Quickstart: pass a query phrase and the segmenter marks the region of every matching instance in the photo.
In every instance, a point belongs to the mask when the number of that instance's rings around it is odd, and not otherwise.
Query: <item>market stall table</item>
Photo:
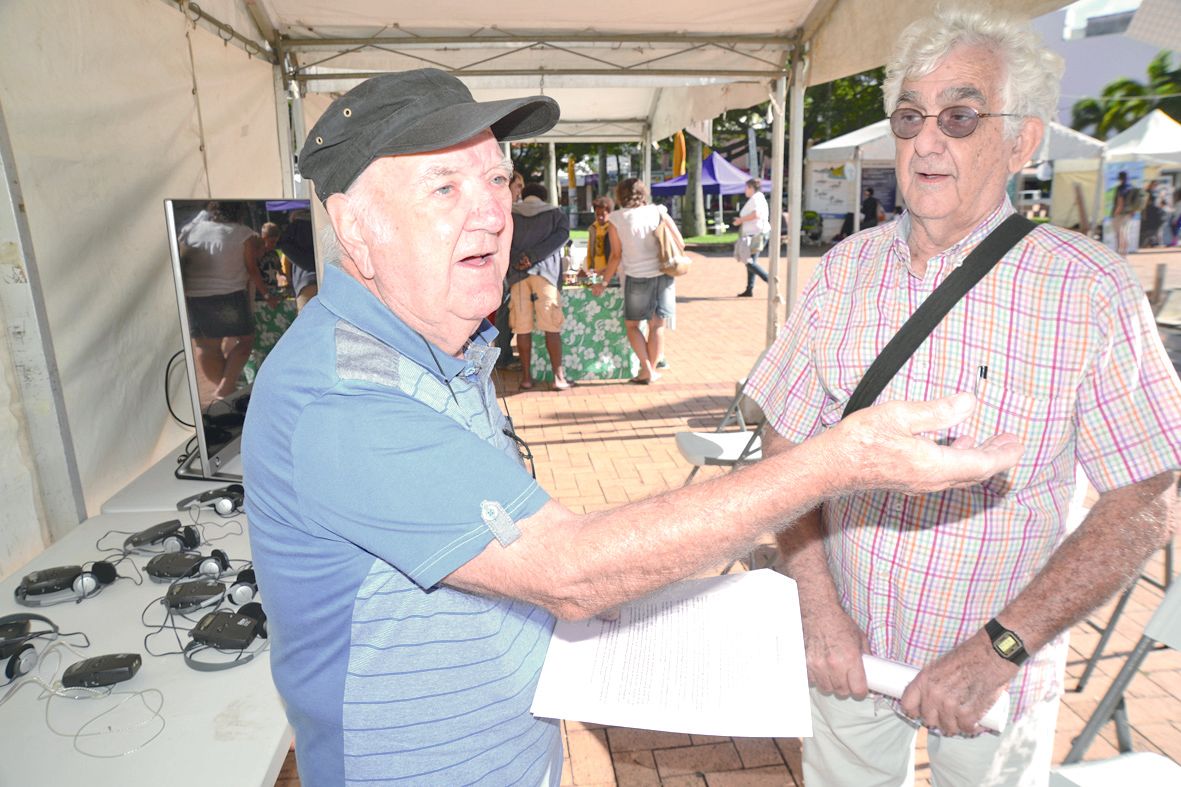
[[[563,366],[567,378],[574,381],[593,380],[629,379],[639,372],[639,364],[629,345],[623,318],[623,293],[621,287],[609,287],[601,297],[595,297],[589,288],[581,286],[566,286],[562,292],[564,323],[561,331]],[[532,379],[542,381],[553,380],[553,374],[543,332],[534,331],[530,369]]]

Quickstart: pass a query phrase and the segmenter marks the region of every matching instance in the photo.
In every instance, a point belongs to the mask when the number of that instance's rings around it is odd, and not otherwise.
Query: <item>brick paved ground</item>
[[[683,429],[711,429],[733,396],[736,379],[743,377],[763,347],[766,322],[766,300],[733,298],[744,285],[742,269],[729,258],[710,259],[678,282],[678,327],[668,342],[669,369],[660,383],[646,387],[588,381],[567,392],[519,391],[515,373],[504,376],[499,383],[517,427],[535,453],[539,482],[574,510],[590,511],[638,499],[681,485],[689,469],[675,449],[673,434]],[[568,722],[562,726],[566,759],[561,784],[580,787],[657,785],[725,787],[802,784],[799,740],[724,738],[663,733]],[[1162,651],[1151,654],[1129,692],[1129,715],[1134,726],[1136,749],[1159,751],[1181,762],[1181,653]],[[1083,694],[1067,693],[1059,718],[1055,762],[1060,761],[1137,639],[1162,593],[1141,581],[1095,675]],[[1146,287],[1151,285],[1156,264],[1168,264],[1169,286],[1181,286],[1181,252],[1144,252],[1132,260]],[[1092,626],[1080,623],[1072,633],[1067,685],[1072,688],[1099,635]],[[1091,748],[1088,760],[1116,753],[1111,724]],[[917,784],[930,783],[925,750],[919,748]],[[298,785],[291,757],[277,784],[289,787]],[[806,281],[815,264],[814,256],[802,261],[800,282]],[[1145,571],[1158,578],[1164,575],[1159,554]],[[1104,623],[1110,604],[1091,619]],[[755,294],[766,295],[761,282]]]

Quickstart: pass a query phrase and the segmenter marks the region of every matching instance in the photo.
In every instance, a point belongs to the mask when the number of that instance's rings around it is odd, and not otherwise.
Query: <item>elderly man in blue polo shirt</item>
[[[458,79],[429,68],[370,79],[334,102],[309,134],[299,162],[330,215],[340,258],[327,266],[320,291],[274,349],[256,381],[242,445],[252,549],[270,620],[273,674],[295,731],[300,778],[309,787],[358,783],[559,785],[562,758],[557,721],[534,718],[528,710],[555,616],[582,619],[717,564],[826,498],[868,487],[920,492],[989,477],[1015,462],[1022,448],[1011,436],[998,436],[979,447],[943,446],[919,436],[958,423],[973,407],[967,394],[926,404],[895,403],[858,414],[824,435],[740,472],[609,511],[578,516],[547,495],[525,469],[488,377],[497,355],[494,330],[483,318],[498,306],[511,242],[510,167],[497,141],[539,136],[557,123],[558,106],[546,96],[477,103]]]

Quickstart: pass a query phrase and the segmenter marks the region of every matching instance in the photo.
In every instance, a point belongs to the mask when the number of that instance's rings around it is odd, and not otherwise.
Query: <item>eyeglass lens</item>
[[[891,131],[898,137],[904,139],[911,139],[920,133],[926,118],[935,117],[939,128],[945,135],[955,138],[963,138],[973,133],[977,127],[981,114],[971,107],[961,106],[946,107],[936,115],[926,115],[914,109],[902,108],[895,110],[890,116]]]

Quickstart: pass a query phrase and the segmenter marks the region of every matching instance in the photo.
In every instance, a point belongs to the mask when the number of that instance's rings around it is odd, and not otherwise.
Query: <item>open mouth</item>
[[[458,264],[476,267],[492,264],[495,254],[493,251],[485,254],[470,255],[459,259]]]

